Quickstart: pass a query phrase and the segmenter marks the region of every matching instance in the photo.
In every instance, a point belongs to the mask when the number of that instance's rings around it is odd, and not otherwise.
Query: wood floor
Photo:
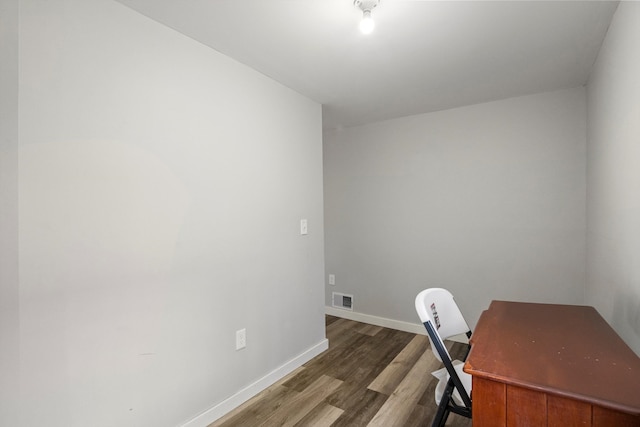
[[[329,349],[224,417],[213,423],[209,427],[297,426],[338,427],[377,426],[392,427],[429,426],[436,410],[434,391],[437,381],[430,373],[441,367],[441,363],[432,355],[427,337],[330,316],[326,317],[326,333],[329,340]],[[451,413],[446,426],[466,427],[472,425],[469,419]],[[465,345],[457,343],[448,343],[451,356],[458,359],[464,351]]]

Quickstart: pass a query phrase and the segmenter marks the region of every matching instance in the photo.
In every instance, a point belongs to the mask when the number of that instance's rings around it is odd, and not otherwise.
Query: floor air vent
[[[341,293],[333,292],[332,297],[333,307],[349,310],[353,310],[352,303],[353,305],[353,295],[349,295]]]

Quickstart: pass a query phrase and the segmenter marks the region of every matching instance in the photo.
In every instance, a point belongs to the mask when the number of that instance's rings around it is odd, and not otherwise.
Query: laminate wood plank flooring
[[[394,359],[376,378],[368,387],[370,389],[386,395],[391,395],[396,388],[422,355],[429,350],[429,342],[427,336],[416,335],[409,343]]]
[[[357,427],[361,426],[408,427],[429,426],[437,408],[433,398],[437,381],[430,373],[441,367],[441,363],[433,356],[427,337],[331,316],[326,316],[326,333],[330,348],[208,427],[278,427],[282,426],[309,427]],[[471,420],[452,413],[445,425],[455,427],[471,427]],[[446,342],[452,358],[463,358],[466,347],[463,343]]]

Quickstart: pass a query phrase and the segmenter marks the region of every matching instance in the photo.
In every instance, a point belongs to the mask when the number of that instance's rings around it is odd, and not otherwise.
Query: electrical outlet
[[[329,285],[335,285],[335,275],[333,274],[329,274],[328,277]]]
[[[300,222],[300,234],[303,235],[307,235],[308,233],[308,223],[307,219],[301,219]]]
[[[243,328],[243,329],[236,331],[236,350],[239,350],[246,347],[246,329]]]

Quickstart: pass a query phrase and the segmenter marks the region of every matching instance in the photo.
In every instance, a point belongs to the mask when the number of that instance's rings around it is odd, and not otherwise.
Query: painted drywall
[[[640,2],[621,2],[614,16],[588,83],[588,194],[587,217],[588,270],[586,296],[587,304],[595,306],[598,310],[636,353],[640,355],[640,220],[640,121],[640,58],[638,54],[640,35]]]
[[[325,303],[331,305],[331,291],[354,294],[353,311],[372,316],[419,324],[414,306],[414,298],[420,290],[429,287],[445,287],[452,291],[471,327],[492,299],[566,303],[583,303],[585,276],[586,108],[584,87],[516,98],[423,115],[409,117],[328,133],[324,140],[325,188],[325,248],[326,274],[336,274],[336,286],[326,285]]]
[[[109,0],[26,0],[20,2],[19,167],[20,378],[22,426],[177,426],[213,407],[324,340],[322,166],[321,106],[260,74],[113,1]],[[235,330],[247,329],[247,348],[235,351]],[[299,219],[308,218],[309,235],[299,235]]]
[[[0,426],[18,426],[18,395],[15,391],[19,389],[19,296],[18,273],[18,0],[0,0],[0,379]]]

